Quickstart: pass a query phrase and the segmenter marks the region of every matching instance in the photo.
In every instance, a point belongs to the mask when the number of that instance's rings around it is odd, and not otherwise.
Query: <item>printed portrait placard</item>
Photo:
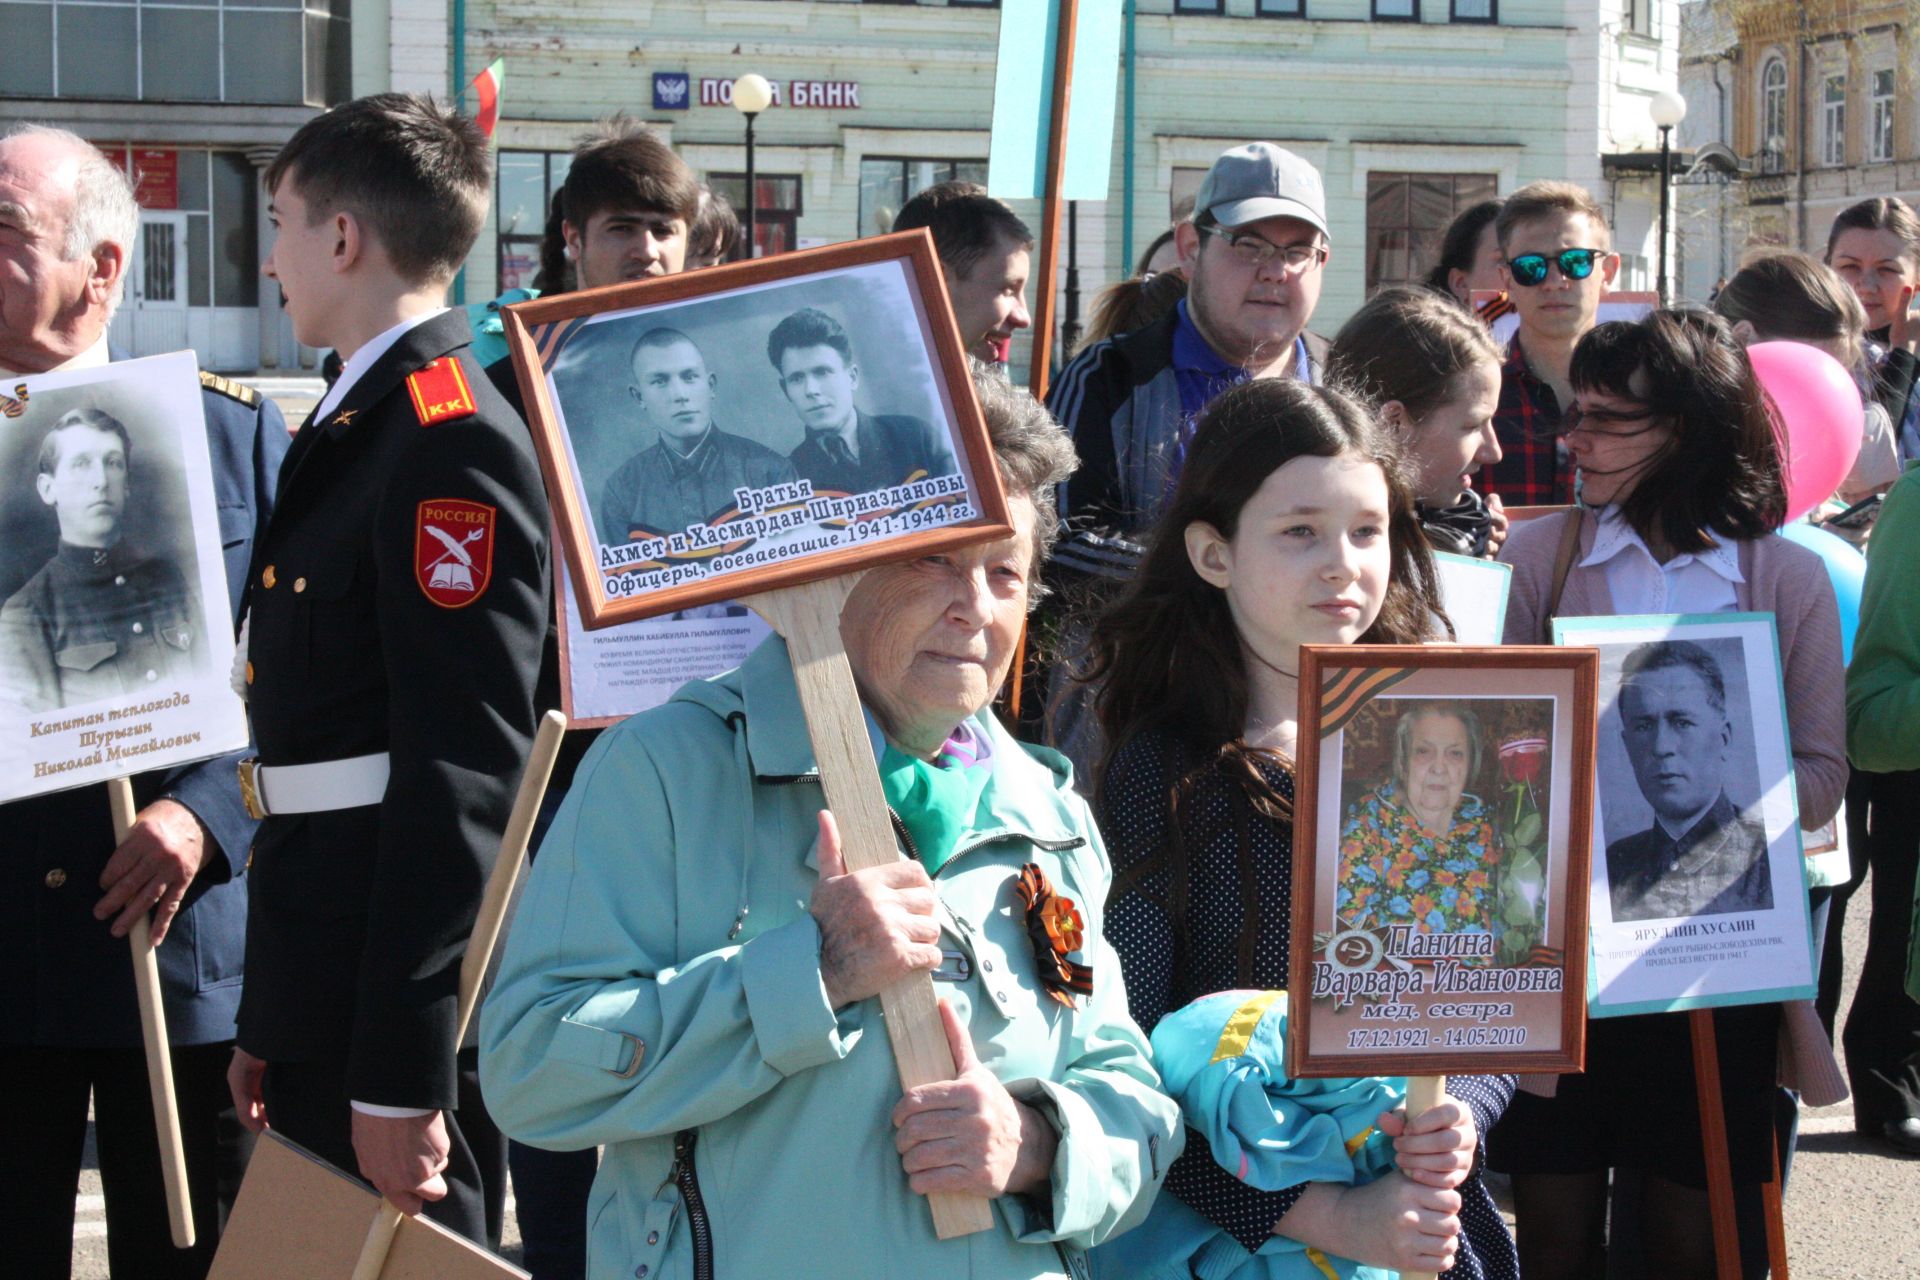
[[[585,626],[594,629],[847,573],[869,565],[1005,536],[1012,528],[965,361],[944,303],[944,284],[926,232],[914,232],[509,306],[505,321]]]
[[[1806,878],[1776,633],[1772,614],[1723,614],[1556,619],[1553,630],[1559,643],[1596,647],[1600,654],[1599,775],[1592,874],[1591,1015],[1597,1017],[1810,998],[1815,994]]]
[[[0,394],[0,802],[214,757],[243,747],[248,739],[243,706],[230,686],[235,637],[227,614],[222,545],[197,369],[190,352],[17,379]]]
[[[1440,1075],[1452,1071],[1570,1072],[1583,1066],[1587,880],[1596,658],[1592,653],[1544,647],[1309,646],[1302,650],[1295,825],[1288,1072],[1294,1076]]]

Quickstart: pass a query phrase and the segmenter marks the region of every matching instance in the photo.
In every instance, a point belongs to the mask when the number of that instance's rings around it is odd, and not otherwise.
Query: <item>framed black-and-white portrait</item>
[[[1595,855],[1593,859],[1591,1013],[1600,1016],[1805,998],[1814,994],[1808,899],[1776,634],[1771,614],[1723,614],[1556,619],[1557,642],[1598,647],[1601,657]]]
[[[223,754],[247,742],[243,708],[229,683],[234,652],[218,520],[197,370],[190,352],[18,379],[0,390],[0,801],[71,787]]]
[[[944,304],[944,286],[928,235],[918,231],[516,305],[506,308],[507,331],[544,468],[583,624],[589,628],[671,613],[998,536],[1010,530],[1005,500],[973,393],[969,370]]]

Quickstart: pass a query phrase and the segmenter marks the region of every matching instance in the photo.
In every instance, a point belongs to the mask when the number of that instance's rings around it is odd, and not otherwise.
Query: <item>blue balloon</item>
[[[1866,571],[1865,557],[1852,545],[1832,533],[1802,521],[1795,521],[1780,529],[1781,536],[1812,551],[1821,558],[1833,585],[1840,616],[1844,662],[1850,663],[1859,622],[1860,607]]]

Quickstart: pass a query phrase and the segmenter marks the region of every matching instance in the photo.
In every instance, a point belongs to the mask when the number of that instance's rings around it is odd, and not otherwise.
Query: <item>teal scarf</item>
[[[944,745],[933,763],[908,755],[889,743],[878,765],[888,806],[901,818],[929,875],[934,875],[950,859],[962,835],[969,828],[992,767],[984,754],[976,756],[978,738],[965,726]]]

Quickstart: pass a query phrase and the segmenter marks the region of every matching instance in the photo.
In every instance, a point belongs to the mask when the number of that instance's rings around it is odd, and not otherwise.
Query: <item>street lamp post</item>
[[[757,115],[771,105],[773,93],[771,84],[761,75],[750,73],[736,79],[732,84],[731,104],[745,116],[745,187],[746,259],[757,257],[757,213],[754,145],[754,126]]]
[[[1687,109],[1686,100],[1677,92],[1662,90],[1654,95],[1649,105],[1649,113],[1660,134],[1660,193],[1658,261],[1656,284],[1656,295],[1662,307],[1670,303],[1668,266],[1670,235],[1669,231],[1672,176],[1671,133],[1684,119]]]

